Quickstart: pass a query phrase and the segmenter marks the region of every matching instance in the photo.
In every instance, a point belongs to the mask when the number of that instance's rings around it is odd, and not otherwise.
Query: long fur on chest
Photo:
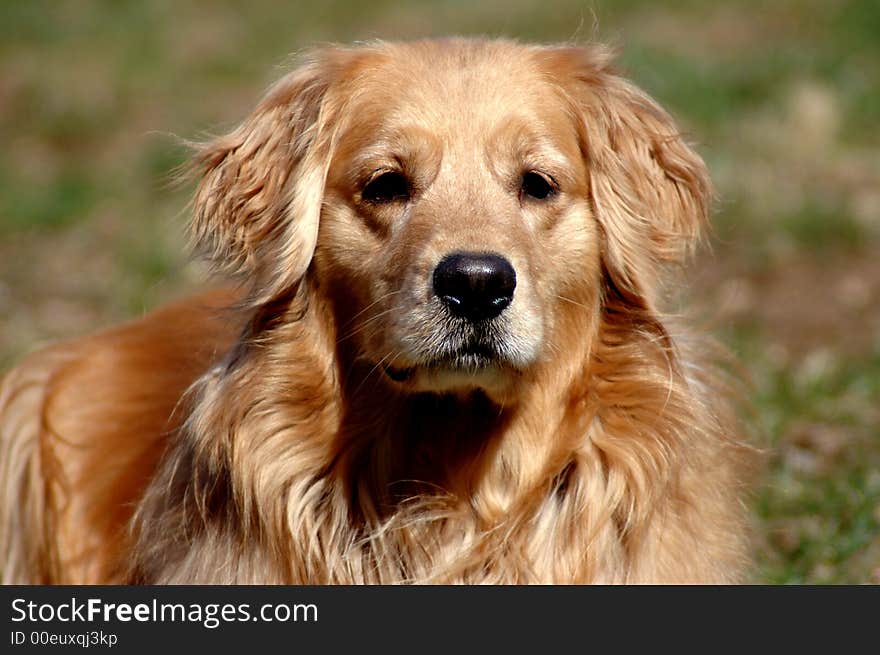
[[[131,576],[134,581],[169,582],[397,583],[402,582],[479,583],[639,582],[737,579],[746,561],[741,507],[723,491],[738,484],[744,449],[736,439],[733,417],[717,401],[710,374],[693,365],[656,323],[642,323],[610,304],[604,311],[595,347],[588,350],[582,373],[562,385],[546,385],[515,407],[497,407],[480,394],[406,396],[383,388],[374,371],[355,364],[342,371],[333,353],[332,336],[315,330],[317,322],[310,313],[267,334],[215,368],[199,382],[191,414],[143,502],[135,523],[139,537]],[[693,553],[699,543],[705,556]]]

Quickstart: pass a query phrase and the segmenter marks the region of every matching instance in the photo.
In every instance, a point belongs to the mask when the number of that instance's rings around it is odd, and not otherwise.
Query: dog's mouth
[[[411,379],[415,371],[415,367],[399,368],[384,364],[383,369],[388,378],[399,383],[403,383]]]
[[[397,383],[405,383],[413,379],[419,371],[436,375],[445,373],[459,377],[476,377],[489,370],[496,371],[501,368],[512,368],[511,364],[507,363],[495,345],[489,343],[471,342],[459,348],[411,366],[396,366],[388,364],[384,365],[383,369],[388,378]]]

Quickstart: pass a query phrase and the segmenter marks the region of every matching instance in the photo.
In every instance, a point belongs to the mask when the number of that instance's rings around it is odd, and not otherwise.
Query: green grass
[[[880,353],[865,360],[845,361],[804,381],[803,375],[787,370],[778,371],[769,376],[756,397],[756,404],[772,448],[768,468],[768,479],[759,497],[757,506],[766,542],[763,554],[762,580],[773,583],[843,583],[880,582],[880,451],[877,446],[877,399],[880,395]]]
[[[798,248],[819,252],[825,249],[844,248],[858,248],[867,242],[868,236],[865,229],[856,221],[837,206],[830,206],[818,203],[808,204],[791,214],[782,217],[780,227],[794,239]]]
[[[880,4],[874,0],[742,0],[719,3],[634,0],[561,0],[552,4],[531,0],[376,2],[277,3],[270,0],[198,2],[154,1],[0,0],[0,243],[0,363],[7,364],[48,339],[81,333],[143,311],[194,283],[184,252],[187,193],[168,182],[187,155],[179,140],[220,132],[238,123],[294,53],[316,42],[418,37],[453,33],[504,35],[535,41],[609,40],[619,48],[621,69],[671,110],[708,160],[719,192],[713,271],[718,282],[697,291],[704,305],[720,306],[724,282],[741,279],[752,289],[748,308],[729,321],[723,334],[753,379],[756,431],[768,451],[768,468],[754,500],[760,529],[757,580],[772,583],[880,582],[880,333],[880,267],[871,263],[880,243],[880,129]],[[782,321],[773,304],[793,295],[800,314]],[[863,289],[844,304],[838,279]],[[771,289],[778,295],[761,303],[762,294]]]
[[[85,172],[77,169],[72,169],[60,173],[55,179],[47,180],[45,186],[37,187],[14,175],[0,173],[0,235],[15,231],[65,227],[87,216],[99,197],[94,184]]]

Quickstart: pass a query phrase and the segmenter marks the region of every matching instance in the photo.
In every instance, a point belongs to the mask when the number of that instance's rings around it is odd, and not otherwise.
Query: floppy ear
[[[244,277],[253,284],[252,293],[264,297],[296,283],[307,270],[315,248],[324,187],[332,148],[332,119],[326,96],[337,71],[333,48],[316,53],[306,62],[274,85],[243,124],[229,134],[197,147],[194,166],[201,179],[195,196],[192,232],[196,247],[221,271]]]
[[[651,307],[664,268],[669,264],[681,264],[696,244],[707,221],[713,191],[707,169],[701,158],[686,144],[669,114],[644,92],[612,71],[610,51],[598,46],[583,48],[552,49],[548,52],[555,75],[563,77],[563,90],[572,102],[589,175],[593,209],[604,234],[603,253],[605,270],[618,288],[639,297]]]

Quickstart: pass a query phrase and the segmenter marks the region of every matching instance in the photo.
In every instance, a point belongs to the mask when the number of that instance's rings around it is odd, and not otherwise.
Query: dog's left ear
[[[313,53],[296,69],[277,82],[267,93],[250,116],[236,129],[227,135],[197,147],[193,167],[201,179],[195,196],[192,232],[196,247],[216,268],[247,280],[253,300],[270,297],[282,289],[296,284],[308,268],[315,248],[326,177],[333,145],[334,108],[329,93],[346,57],[345,51],[337,48],[326,48]]]
[[[614,284],[652,306],[664,267],[681,263],[693,249],[707,221],[712,195],[712,189],[706,166],[699,156],[683,139],[670,115],[643,91],[612,71],[610,51],[599,46],[580,48],[550,48],[541,53],[572,107],[588,171],[593,209],[604,234],[603,263]]]

